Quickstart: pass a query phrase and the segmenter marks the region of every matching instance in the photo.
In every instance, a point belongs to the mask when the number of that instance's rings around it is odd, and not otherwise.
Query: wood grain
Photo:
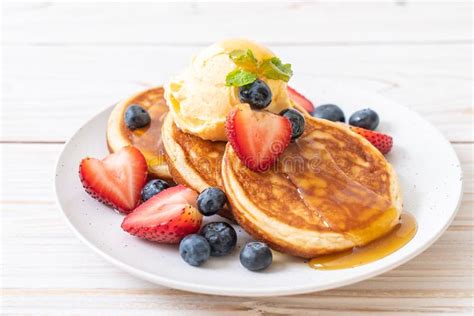
[[[394,1],[341,2],[319,1],[308,1],[295,3],[260,3],[256,2],[240,3],[185,3],[163,4],[137,3],[99,3],[94,6],[70,3],[7,4],[8,17],[4,23],[5,44],[30,45],[68,45],[119,46],[125,44],[140,46],[171,44],[185,45],[194,44],[209,44],[220,38],[233,37],[246,37],[269,44],[326,45],[405,43],[466,43],[473,39],[470,31],[472,3],[453,1],[430,2]],[[32,26],[27,33],[23,31],[25,20]]]

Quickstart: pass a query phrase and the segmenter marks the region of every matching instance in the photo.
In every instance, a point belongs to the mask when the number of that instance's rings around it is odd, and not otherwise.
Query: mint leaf
[[[283,64],[280,59],[276,57],[272,57],[272,58],[264,60],[260,66],[259,71],[266,77],[270,79],[281,80],[288,82],[293,74],[291,67],[291,64]]]
[[[228,74],[226,77],[226,86],[234,86],[238,87],[246,85],[252,83],[257,79],[257,75],[253,73],[244,70],[238,69],[236,69]]]
[[[245,49],[247,50],[234,50],[229,53],[229,57],[236,65],[249,70],[255,70],[257,66],[258,63],[256,58],[254,57],[253,52],[249,49]]]

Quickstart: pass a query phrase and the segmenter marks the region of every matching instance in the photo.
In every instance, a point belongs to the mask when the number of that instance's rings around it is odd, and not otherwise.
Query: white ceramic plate
[[[212,258],[203,266],[198,268],[189,266],[180,257],[176,246],[157,244],[138,239],[124,232],[120,227],[123,217],[90,197],[83,190],[78,175],[78,167],[81,159],[86,156],[102,158],[108,154],[105,136],[107,120],[111,107],[105,110],[84,124],[64,147],[57,164],[55,183],[57,197],[60,207],[77,236],[97,253],[116,266],[138,277],[158,284],[189,291],[212,294],[239,296],[262,296],[285,295],[317,291],[348,285],[377,275],[399,266],[419,254],[431,245],[449,225],[455,215],[462,193],[462,173],[458,159],[451,145],[434,127],[413,111],[379,95],[341,86],[334,82],[320,81],[308,75],[292,78],[292,85],[314,101],[315,105],[334,103],[342,107],[347,117],[356,110],[369,107],[377,111],[382,121],[378,129],[394,137],[394,146],[387,158],[394,166],[399,176],[404,200],[404,209],[415,216],[419,225],[417,235],[405,247],[378,261],[355,268],[331,271],[313,270],[301,259],[275,253],[273,265],[266,272],[256,273],[248,271],[241,266],[238,257],[240,246],[250,238],[237,226],[239,237],[238,247],[231,255],[221,258]]]

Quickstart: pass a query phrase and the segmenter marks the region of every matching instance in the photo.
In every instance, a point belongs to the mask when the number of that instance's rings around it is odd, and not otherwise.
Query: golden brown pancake
[[[156,87],[139,93],[117,104],[111,113],[108,123],[107,132],[107,143],[110,151],[114,152],[125,146],[132,145],[138,148],[143,154],[147,161],[149,172],[152,176],[163,178],[171,178],[165,159],[161,135],[161,129],[164,118],[168,111],[168,108],[163,96],[164,91],[162,87]],[[132,131],[128,129],[125,123],[124,116],[126,109],[133,104],[137,104],[146,109],[151,117],[151,122],[149,126]]]
[[[269,243],[274,249],[297,256],[309,258],[364,245],[390,231],[393,226],[397,224],[402,207],[397,178],[392,168],[380,152],[366,140],[342,125],[324,120],[306,117],[305,133],[296,141],[289,145],[272,170],[262,173],[254,172],[244,166],[230,145],[226,147],[222,169],[224,185],[235,218],[240,225],[255,238]]]
[[[171,115],[167,115],[162,129],[162,136],[164,148],[170,172],[175,182],[185,185],[199,192],[209,187],[218,187],[224,190],[221,175],[222,158],[225,150],[225,142],[204,140],[199,137],[181,131],[175,124]],[[232,216],[227,208],[222,211],[219,214],[232,220]]]
[[[167,115],[162,130],[162,137],[167,160],[171,174],[176,182],[185,184],[190,187],[199,192],[211,186],[223,188],[221,173],[222,158],[225,150],[225,142],[216,142],[205,140],[193,135],[181,131],[174,123],[171,115]]]

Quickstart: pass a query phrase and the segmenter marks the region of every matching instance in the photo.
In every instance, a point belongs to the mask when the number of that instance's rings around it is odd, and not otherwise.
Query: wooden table
[[[473,229],[474,217],[472,77],[472,3],[447,1],[439,3],[398,0],[356,3],[309,2],[305,3],[163,4],[106,4],[10,3],[3,7],[3,107],[1,113],[2,192],[0,201],[2,220],[2,304],[4,314],[49,315],[136,315],[165,313],[222,314],[372,314],[412,313],[417,314],[473,314]],[[161,83],[187,63],[192,53],[218,39],[235,36],[248,37],[267,44],[285,60],[293,62],[295,73],[309,73],[380,93],[414,109],[438,127],[451,142],[462,162],[465,194],[458,214],[446,233],[427,251],[403,266],[375,278],[339,289],[298,296],[255,299],[199,295],[165,288],[136,279],[105,262],[79,241],[66,225],[55,202],[52,183],[55,161],[64,143],[84,121],[102,109],[139,90]]]

